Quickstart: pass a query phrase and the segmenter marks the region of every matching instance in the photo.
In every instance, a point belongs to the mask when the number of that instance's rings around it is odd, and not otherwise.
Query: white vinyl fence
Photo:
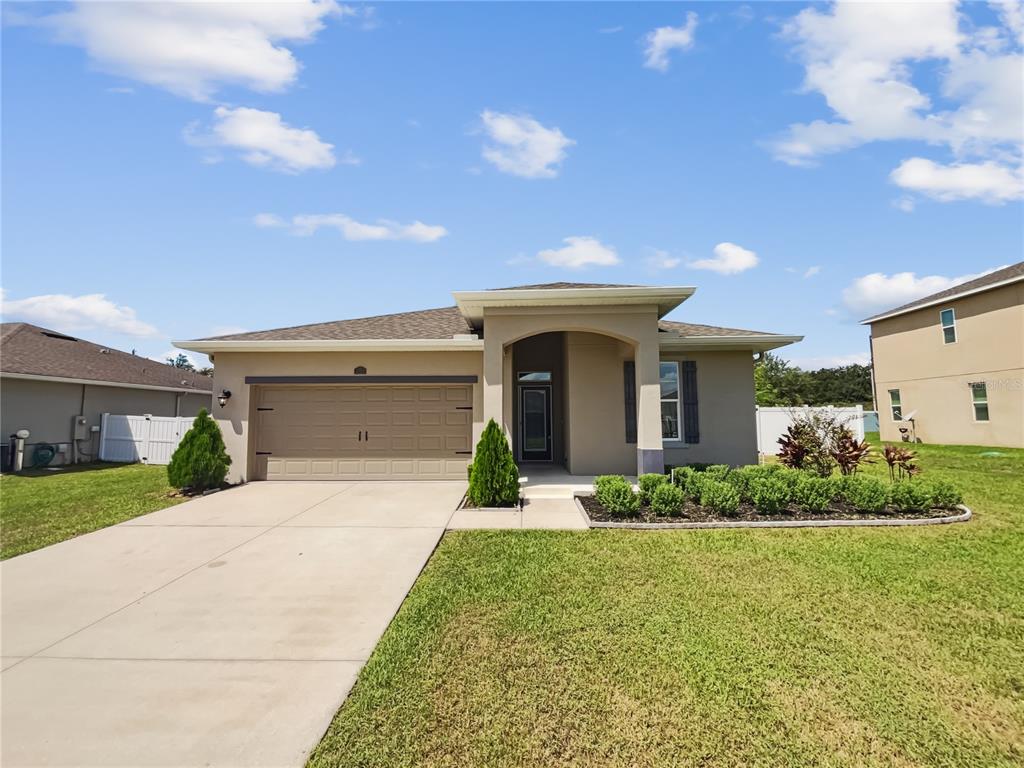
[[[858,441],[864,440],[864,411],[861,405],[853,407],[834,407],[830,406],[820,407],[756,407],[756,417],[758,449],[761,454],[776,455],[779,450],[778,440],[797,416],[816,412],[833,414],[845,422]]]
[[[174,451],[194,421],[194,417],[159,417],[148,415],[120,415],[103,413],[101,423],[99,457],[101,461],[122,462],[137,462],[164,465],[168,464]]]

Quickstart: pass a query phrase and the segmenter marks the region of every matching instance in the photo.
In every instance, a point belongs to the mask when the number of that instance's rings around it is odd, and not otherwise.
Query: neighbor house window
[[[979,382],[970,384],[975,421],[984,422],[989,421],[989,407],[987,399],[987,388],[985,382]]]
[[[662,438],[668,440],[679,440],[681,435],[680,426],[680,385],[679,366],[678,362],[660,362],[660,386],[661,408]]]
[[[894,421],[901,421],[902,419],[901,399],[900,390],[896,389],[892,389],[888,391],[890,400],[891,411],[892,417]]]
[[[957,340],[955,322],[955,313],[953,307],[940,311],[940,317],[944,341],[945,344],[955,343]]]

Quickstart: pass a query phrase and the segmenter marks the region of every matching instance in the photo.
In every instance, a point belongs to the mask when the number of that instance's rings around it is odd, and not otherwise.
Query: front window
[[[662,437],[666,440],[679,440],[681,435],[680,424],[680,385],[679,366],[678,362],[660,362],[660,377]]]
[[[940,318],[943,334],[945,344],[955,343],[957,339],[956,335],[955,318],[955,314],[954,309],[950,308],[940,311]]]
[[[989,407],[987,399],[987,388],[984,382],[970,383],[975,421],[984,422],[989,421]]]
[[[889,393],[891,411],[892,417],[894,421],[902,421],[901,397],[899,389],[892,389],[888,391]]]

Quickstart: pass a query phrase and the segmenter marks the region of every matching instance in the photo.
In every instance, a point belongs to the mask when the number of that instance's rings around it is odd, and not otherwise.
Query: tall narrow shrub
[[[172,486],[180,489],[189,488],[194,491],[202,491],[220,486],[224,482],[231,460],[227,453],[220,428],[205,409],[201,409],[190,428],[173,454],[167,469],[169,481]]]
[[[511,505],[519,499],[519,471],[506,438],[498,424],[492,418],[486,426],[476,448],[469,479],[468,499],[475,505],[481,507]]]

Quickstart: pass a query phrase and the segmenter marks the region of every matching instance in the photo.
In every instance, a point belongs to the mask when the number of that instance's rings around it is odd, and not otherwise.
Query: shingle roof
[[[202,341],[287,341],[419,339],[449,339],[456,335],[474,333],[456,307],[442,308],[392,314],[213,337]],[[673,321],[660,321],[659,327],[663,332],[696,337],[716,336],[731,337],[758,335],[774,335],[761,332]]]
[[[644,286],[619,284],[582,283],[566,282],[555,282],[551,283],[523,285],[501,288],[487,289],[492,291],[515,290],[546,290],[569,289],[606,288],[636,288]]]
[[[212,391],[212,380],[208,377],[152,360],[102,346],[26,323],[3,323],[0,327],[0,373],[55,377],[125,384],[143,385],[195,390],[207,393]]]
[[[468,334],[474,332],[456,307],[440,308],[305,325],[212,337],[202,341],[315,340],[370,340],[393,339],[449,339],[458,334]]]
[[[999,269],[972,280],[968,281],[878,314],[871,317],[862,322],[869,322],[875,319],[904,313],[920,307],[924,307],[941,300],[954,298],[962,294],[982,290],[1010,280],[1019,279],[1024,279],[1024,261]]]
[[[707,337],[711,336],[726,337],[769,336],[777,335],[771,333],[706,325],[664,320],[660,320],[659,325],[659,330],[668,333],[675,333],[682,337]]]

